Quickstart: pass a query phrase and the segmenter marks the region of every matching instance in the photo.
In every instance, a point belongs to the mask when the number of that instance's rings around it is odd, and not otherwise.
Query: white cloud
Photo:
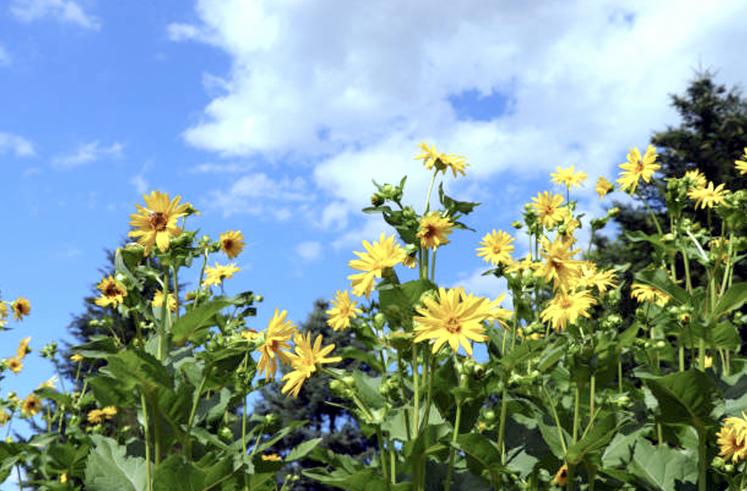
[[[149,189],[149,182],[145,178],[143,174],[138,174],[131,178],[130,182],[133,186],[138,194],[146,194]]]
[[[63,23],[73,24],[86,29],[96,30],[100,29],[101,25],[100,20],[94,16],[87,14],[79,4],[72,0],[12,0],[10,6],[10,11],[16,19],[27,23],[44,18],[49,17]]]
[[[122,158],[124,146],[120,142],[115,142],[108,146],[102,146],[97,140],[82,144],[71,154],[55,157],[52,162],[53,167],[60,169],[69,169],[89,164],[103,159]]]
[[[12,153],[17,156],[24,157],[33,156],[35,153],[34,147],[30,141],[16,134],[0,131],[0,155],[7,153]]]
[[[488,268],[482,268],[469,273],[462,273],[457,279],[452,287],[463,287],[469,293],[495,298],[502,294],[507,293],[507,286],[504,278],[497,278],[492,275],[485,275],[481,274]],[[504,308],[507,303],[504,300]]]
[[[371,191],[370,178],[393,181],[409,173],[408,185],[420,192],[426,184],[423,172],[412,172],[416,142],[428,138],[440,148],[468,156],[471,176],[483,179],[508,171],[522,178],[540,176],[557,165],[575,164],[595,175],[607,173],[630,146],[645,146],[651,132],[677,120],[667,95],[682,90],[698,65],[717,69],[719,81],[730,84],[747,82],[747,65],[736,46],[747,45],[747,31],[743,27],[747,4],[739,0],[726,0],[715,6],[698,0],[649,2],[544,2],[540,4],[469,1],[452,3],[420,0],[397,4],[388,1],[307,3],[303,2],[199,0],[196,8],[200,23],[169,25],[171,40],[205,42],[226,52],[232,59],[231,69],[209,91],[220,90],[205,108],[202,118],[185,131],[184,138],[191,145],[225,155],[314,161],[313,182],[334,206],[337,220],[366,204]],[[487,117],[475,118],[452,104],[452,98],[471,92],[498,106]],[[320,223],[334,224],[330,212]]]
[[[304,260],[307,261],[313,261],[319,258],[322,252],[322,246],[319,242],[313,241],[299,243],[296,249],[297,254]]]
[[[12,59],[9,52],[7,50],[4,46],[0,45],[0,66],[6,66],[11,64]]]
[[[234,174],[246,172],[251,169],[251,165],[240,163],[216,163],[208,162],[193,166],[189,171],[190,173],[199,174]]]
[[[206,207],[220,209],[224,216],[243,213],[253,215],[271,214],[278,220],[286,220],[291,217],[293,212],[279,205],[290,204],[300,208],[304,203],[313,199],[307,181],[301,177],[286,177],[279,179],[274,179],[263,173],[255,173],[242,176],[237,180],[226,190],[215,190],[209,193],[206,202]]]

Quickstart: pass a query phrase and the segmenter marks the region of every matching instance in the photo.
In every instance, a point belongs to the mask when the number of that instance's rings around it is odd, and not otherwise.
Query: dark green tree
[[[261,390],[262,399],[255,404],[255,411],[262,415],[273,414],[279,418],[279,426],[284,427],[294,421],[307,421],[304,425],[277,443],[273,450],[282,455],[302,442],[317,438],[323,438],[320,447],[362,459],[368,458],[375,448],[375,441],[365,436],[346,410],[340,405],[345,402],[334,395],[329,388],[330,379],[326,374],[318,373],[305,382],[297,399],[281,395],[279,383],[272,383]],[[312,311],[304,323],[299,326],[301,332],[312,332],[312,339],[318,334],[324,335],[324,344],[336,344],[335,353],[347,346],[354,346],[360,349],[366,349],[356,339],[354,332],[350,329],[343,331],[335,331],[328,327],[326,310],[330,307],[325,300],[317,300]],[[322,490],[333,489],[312,480],[302,477],[293,486],[293,490]],[[318,466],[318,463],[306,459],[293,463],[285,472],[297,472],[301,468]],[[365,370],[357,361],[348,359],[334,366],[342,368],[353,364]]]

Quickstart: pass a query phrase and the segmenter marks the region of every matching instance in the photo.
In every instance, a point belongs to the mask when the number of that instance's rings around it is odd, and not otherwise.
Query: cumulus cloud
[[[319,258],[321,254],[322,250],[322,246],[319,242],[313,241],[307,241],[301,243],[297,245],[296,250],[297,253],[303,260],[311,262]]]
[[[25,138],[15,134],[0,131],[0,155],[7,153],[11,153],[19,157],[24,157],[33,156],[35,153],[34,148],[31,142]]]
[[[45,18],[51,18],[63,23],[73,24],[79,27],[92,30],[100,30],[101,24],[99,19],[85,12],[81,6],[76,2],[72,0],[12,0],[10,4],[10,11],[14,17],[20,21],[28,23],[34,21]]]
[[[52,162],[53,167],[59,169],[70,169],[86,165],[104,159],[120,158],[123,154],[124,147],[120,142],[115,142],[108,146],[100,144],[97,140],[82,144],[72,153],[55,157]]]
[[[718,8],[701,1],[613,2],[594,1],[525,3],[469,1],[447,3],[422,0],[396,4],[388,1],[307,3],[302,2],[198,0],[196,10],[199,21],[193,24],[175,23],[168,27],[171,40],[207,43],[229,54],[232,64],[200,118],[183,133],[188,144],[227,156],[255,156],[292,162],[305,159],[315,164],[311,185],[319,188],[333,202],[357,209],[369,199],[371,178],[392,181],[407,173],[417,190],[425,186],[423,173],[410,172],[416,143],[426,138],[445,150],[469,156],[471,174],[483,181],[505,171],[527,179],[560,165],[575,164],[593,175],[608,173],[630,146],[645,146],[651,131],[675,120],[667,94],[681,91],[698,67],[718,69],[719,80],[729,84],[747,81],[747,67],[737,46],[747,44],[747,31],[743,27],[747,4],[738,0],[719,1]]]
[[[262,172],[242,176],[238,179],[226,190],[214,190],[210,192],[206,201],[206,207],[221,210],[224,216],[239,214],[259,215],[268,214],[279,220],[286,220],[292,216],[292,211],[284,206],[293,206],[298,209],[303,209],[303,205],[312,200],[314,196],[310,193],[308,183],[303,177],[287,177],[275,179]]]

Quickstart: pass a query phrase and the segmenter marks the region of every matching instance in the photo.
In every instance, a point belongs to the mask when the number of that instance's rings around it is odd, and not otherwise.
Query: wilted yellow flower
[[[606,196],[609,192],[613,190],[613,184],[603,176],[597,179],[595,186],[595,190],[599,197],[602,198]]]
[[[641,303],[647,302],[650,303],[655,303],[660,306],[666,305],[670,299],[669,295],[651,286],[642,283],[634,282],[631,286],[631,297]]]
[[[289,341],[296,331],[297,328],[293,322],[287,319],[287,311],[275,309],[274,315],[269,322],[264,334],[264,342],[258,349],[260,353],[260,357],[257,366],[257,373],[264,373],[266,378],[273,378],[281,361],[286,364],[290,362],[289,354],[286,350],[290,349]]]
[[[562,196],[557,194],[553,195],[549,191],[545,191],[532,198],[532,205],[545,228],[550,229],[563,219],[563,213],[560,208],[564,200]]]
[[[569,293],[570,292],[561,291],[555,294],[541,314],[541,318],[543,322],[549,322],[554,329],[558,332],[562,331],[569,325],[575,325],[580,317],[588,318],[590,315],[589,310],[595,303],[594,299],[586,289]]]
[[[295,352],[288,354],[293,371],[284,375],[282,379],[285,383],[281,390],[284,394],[289,393],[293,397],[297,397],[304,383],[317,369],[317,365],[333,363],[341,361],[341,357],[327,357],[336,348],[333,343],[322,348],[323,337],[321,334],[317,336],[312,346],[311,337],[311,332],[304,335],[296,334],[294,338]]]
[[[19,343],[16,351],[16,355],[19,359],[23,359],[30,351],[29,346],[30,340],[31,342],[31,337],[24,337]]]
[[[688,189],[705,187],[707,183],[707,180],[704,174],[698,169],[687,171],[683,177]]]
[[[551,182],[556,184],[563,185],[569,188],[576,187],[580,187],[587,178],[587,174],[582,171],[576,171],[574,164],[569,167],[565,168],[558,166],[555,172],[551,173]]]
[[[15,320],[20,321],[26,316],[30,315],[31,309],[31,305],[29,300],[24,297],[18,297],[13,301],[11,305],[14,315]]]
[[[448,217],[444,217],[438,212],[431,212],[421,218],[417,235],[420,240],[421,247],[434,249],[449,242],[448,237],[452,231],[453,224]]]
[[[741,462],[747,458],[747,416],[744,412],[741,417],[729,417],[725,419],[720,430],[717,434],[717,443],[720,449],[719,455],[734,464]]]
[[[79,363],[83,361],[84,359],[85,358],[81,355],[76,353],[70,356],[70,360],[74,362],[75,363]]]
[[[16,374],[22,372],[23,366],[22,359],[18,357],[12,357],[4,360],[5,366],[11,371]]]
[[[363,311],[357,307],[357,302],[351,300],[347,291],[337,291],[335,297],[332,301],[332,308],[326,311],[328,318],[327,324],[335,331],[347,329],[350,325],[352,320]]]
[[[627,162],[619,165],[622,171],[617,181],[622,190],[631,194],[635,192],[641,178],[648,184],[651,180],[655,172],[660,169],[660,165],[656,163],[657,156],[655,148],[650,144],[642,158],[638,148],[632,148],[627,155]]]
[[[24,417],[30,417],[36,414],[41,411],[42,404],[39,397],[32,393],[27,396],[23,401],[21,408],[21,412]]]
[[[745,147],[743,151],[743,155],[740,160],[735,160],[735,165],[737,169],[742,175],[747,174],[747,147]]]
[[[127,295],[127,290],[123,284],[110,275],[102,280],[97,286],[97,289],[101,292],[101,296],[95,300],[95,304],[102,307],[110,306],[115,307],[124,302],[124,299]]]
[[[217,286],[223,283],[224,279],[230,279],[235,273],[240,271],[240,268],[235,265],[236,264],[221,265],[216,262],[214,267],[209,266],[205,268],[205,278],[203,281],[203,286]]]
[[[374,285],[375,279],[381,278],[384,270],[393,267],[403,261],[407,255],[402,247],[397,244],[394,235],[387,237],[382,232],[379,239],[372,244],[364,240],[363,245],[367,251],[363,252],[353,251],[358,258],[348,262],[351,268],[362,272],[347,276],[352,284],[353,295],[369,297]]]
[[[707,186],[693,189],[688,192],[688,197],[696,202],[695,208],[711,208],[716,205],[720,205],[724,203],[728,190],[724,190],[724,184],[720,184],[714,188],[713,182],[708,182]]]
[[[164,299],[164,295],[162,290],[157,290],[155,293],[151,303],[153,307],[160,308],[163,306]],[[173,294],[169,293],[167,296],[168,300],[168,308],[171,312],[175,312],[177,309],[177,303],[176,298]]]
[[[565,487],[567,483],[568,475],[568,469],[567,464],[563,464],[553,477],[552,484],[561,487]]]
[[[177,225],[178,219],[187,215],[190,208],[189,204],[180,204],[181,197],[177,196],[172,200],[168,194],[154,191],[149,195],[143,195],[146,207],[136,204],[137,212],[130,215],[130,225],[136,229],[129,232],[129,236],[137,238],[138,242],[145,248],[145,255],[149,255],[156,245],[161,252],[166,252],[169,248],[171,238],[181,234],[181,230]]]
[[[482,257],[484,261],[496,266],[500,264],[510,264],[512,261],[511,254],[514,250],[514,245],[512,245],[514,238],[504,231],[498,231],[494,230],[490,233],[485,235],[480,243],[481,247],[477,249],[478,257]]]
[[[278,454],[274,453],[269,453],[271,454],[265,454],[261,455],[261,460],[266,461],[276,462],[280,462],[283,460]]]
[[[569,245],[561,240],[551,242],[546,239],[542,239],[542,246],[541,255],[544,260],[538,273],[548,282],[552,281],[555,288],[566,289],[573,285],[580,272],[580,267],[581,261],[572,258],[579,251],[571,249]]]
[[[434,354],[447,342],[454,352],[458,351],[460,344],[468,355],[472,355],[471,341],[483,342],[487,339],[484,333],[483,321],[492,318],[497,304],[485,298],[466,294],[463,288],[454,288],[447,290],[443,288],[439,288],[437,296],[428,296],[424,298],[422,307],[417,308],[417,315],[414,319],[415,343],[426,341],[431,339],[435,340],[432,349]]]
[[[243,249],[245,244],[242,232],[238,231],[228,231],[220,235],[220,246],[222,251],[231,259],[237,257]]]

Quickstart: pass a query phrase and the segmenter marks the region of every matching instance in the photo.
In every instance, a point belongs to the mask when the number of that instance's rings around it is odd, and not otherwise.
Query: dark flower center
[[[149,219],[150,224],[153,230],[157,231],[161,231],[165,230],[168,223],[167,217],[164,213],[160,212],[154,212],[150,214]]]

